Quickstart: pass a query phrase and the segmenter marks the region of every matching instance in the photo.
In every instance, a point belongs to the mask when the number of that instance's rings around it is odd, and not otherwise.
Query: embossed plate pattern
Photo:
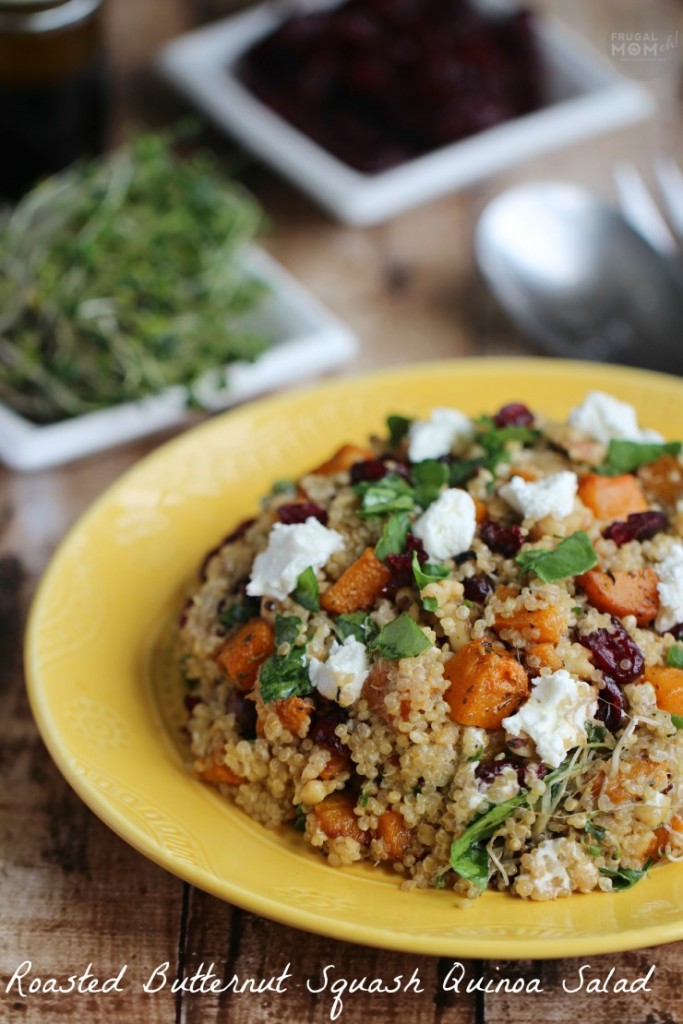
[[[638,406],[641,422],[672,438],[683,436],[683,381],[621,368],[537,360],[473,360],[413,366],[264,400],[215,419],[173,441],[137,465],[103,495],[64,540],[42,582],[31,612],[26,644],[29,693],[37,722],[56,764],[86,803],[119,835],[161,866],[216,896],[283,923],[354,942],[433,955],[503,958],[562,957],[642,947],[683,938],[683,869],[670,865],[655,869],[643,882],[623,894],[577,896],[551,903],[530,904],[499,894],[487,894],[467,910],[459,909],[447,891],[400,892],[397,876],[366,866],[337,871],[308,849],[294,830],[266,831],[186,772],[179,732],[181,694],[160,637],[180,606],[202,556],[237,521],[249,515],[275,479],[301,473],[346,440],[361,441],[368,431],[381,429],[385,413],[424,414],[436,404],[451,404],[473,414],[519,399],[547,413],[562,416],[593,387],[603,388]]]

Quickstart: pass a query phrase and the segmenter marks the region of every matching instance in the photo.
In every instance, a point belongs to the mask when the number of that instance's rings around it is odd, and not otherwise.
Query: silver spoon
[[[513,188],[494,199],[481,215],[476,232],[476,252],[480,269],[501,304],[520,329],[550,353],[556,356],[618,362],[683,374],[683,278],[616,211],[576,185],[556,183],[534,183]]]

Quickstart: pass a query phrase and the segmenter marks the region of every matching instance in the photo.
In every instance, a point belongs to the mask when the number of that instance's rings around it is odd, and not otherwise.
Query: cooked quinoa
[[[337,868],[365,859],[394,869],[407,887],[449,888],[469,900],[488,888],[535,900],[630,887],[658,862],[678,859],[683,851],[683,647],[683,491],[682,447],[638,426],[633,408],[595,391],[561,423],[550,422],[518,402],[474,419],[455,409],[439,408],[425,419],[389,416],[386,435],[344,447],[299,480],[278,482],[254,519],[242,524],[207,556],[179,623],[179,658],[187,685],[193,771],[266,827],[294,827]]]

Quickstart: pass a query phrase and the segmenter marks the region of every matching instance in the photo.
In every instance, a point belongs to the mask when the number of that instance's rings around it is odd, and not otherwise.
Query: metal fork
[[[670,155],[660,154],[653,159],[652,165],[661,203],[664,209],[663,213],[639,170],[631,162],[620,162],[613,168],[613,176],[622,212],[633,228],[639,232],[655,249],[668,258],[680,257],[683,246],[683,171]]]

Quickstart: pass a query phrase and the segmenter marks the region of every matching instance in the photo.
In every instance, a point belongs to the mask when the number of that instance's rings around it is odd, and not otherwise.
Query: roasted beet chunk
[[[616,521],[609,525],[603,532],[604,537],[613,540],[618,547],[630,541],[642,541],[651,538],[668,527],[668,519],[662,512],[655,510],[649,510],[644,512],[630,514],[625,521]]]
[[[292,503],[286,503],[278,507],[277,512],[279,520],[284,524],[288,525],[305,523],[308,518],[312,517],[318,520],[322,525],[326,525],[328,520],[328,512],[315,503],[311,502],[294,502]]]
[[[480,574],[463,580],[464,595],[465,599],[476,603],[483,604],[494,589],[494,583],[491,577],[484,574]]]
[[[517,525],[506,526],[491,520],[485,520],[480,529],[480,535],[482,540],[491,550],[508,558],[514,557],[520,549],[523,542],[521,527]]]
[[[348,748],[336,734],[335,729],[341,724],[347,720],[347,713],[337,705],[332,705],[318,717],[314,721],[309,732],[309,738],[317,745],[330,752],[343,753],[348,753]]]
[[[643,654],[624,627],[617,619],[612,618],[613,632],[603,628],[586,635],[579,635],[580,642],[592,652],[594,665],[621,687],[634,680],[642,673],[644,666]]]
[[[494,417],[494,422],[496,427],[500,428],[512,426],[532,426],[534,422],[533,415],[526,405],[519,403],[510,403],[502,407]]]
[[[626,704],[624,696],[618,685],[611,677],[604,675],[604,688],[598,693],[598,708],[595,716],[598,721],[602,722],[611,733],[615,733],[624,726],[625,718],[625,710]]]
[[[516,773],[520,786],[524,786],[524,776],[525,770],[524,766],[509,759],[487,762],[480,762],[475,769],[475,777],[485,783],[489,784],[507,768],[512,768]]]
[[[387,463],[379,458],[356,462],[351,467],[350,473],[351,483],[356,484],[362,482],[374,482],[383,478],[389,471]]]
[[[410,533],[407,538],[405,553],[399,554],[390,554],[386,557],[385,561],[392,574],[391,578],[382,590],[383,595],[393,599],[402,587],[414,585],[414,577],[412,566],[413,552],[417,552],[419,564],[424,564],[428,558],[421,540]]]

